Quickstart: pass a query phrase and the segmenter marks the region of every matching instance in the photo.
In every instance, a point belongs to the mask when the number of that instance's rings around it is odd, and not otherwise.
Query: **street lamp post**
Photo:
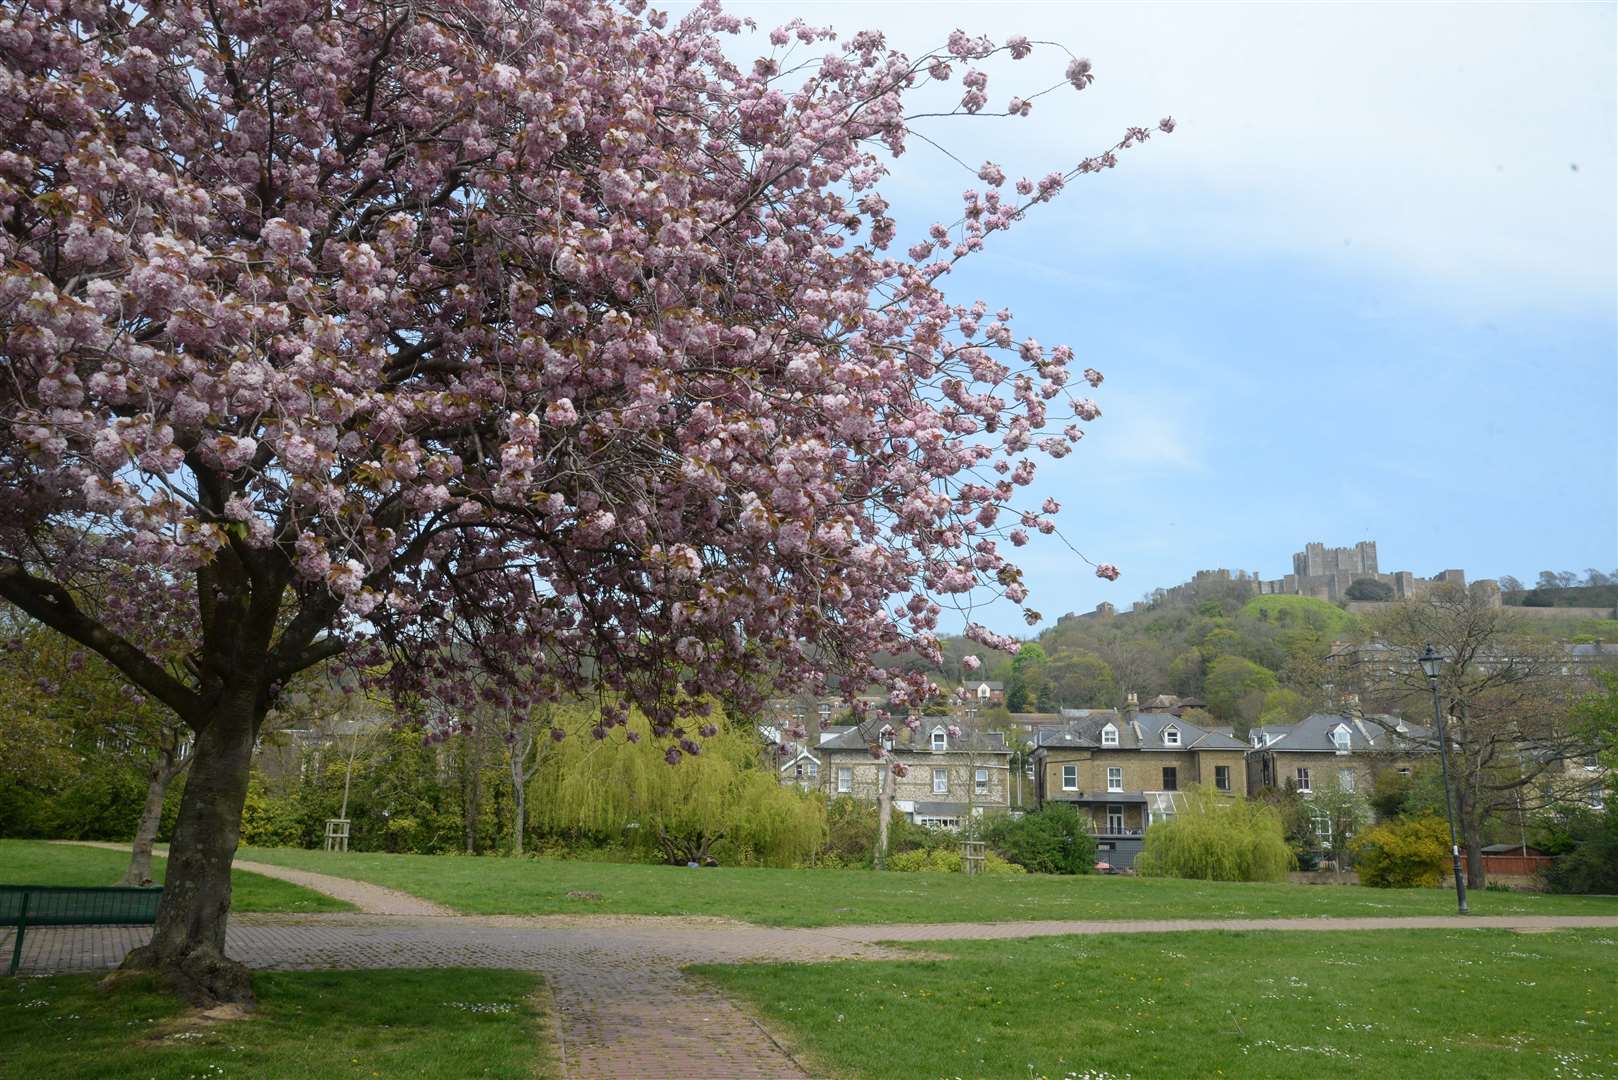
[[[1455,823],[1456,815],[1454,795],[1451,788],[1447,731],[1439,695],[1439,676],[1443,658],[1428,644],[1419,661],[1431,688],[1435,719],[1439,737],[1453,865],[1454,876],[1459,914],[1468,914],[1468,908],[1465,885]]]

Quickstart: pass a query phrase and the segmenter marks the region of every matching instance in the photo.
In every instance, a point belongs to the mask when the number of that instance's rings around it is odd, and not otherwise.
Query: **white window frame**
[[[1348,753],[1351,749],[1351,734],[1346,725],[1340,724],[1333,728],[1331,735],[1334,748],[1336,753]]]
[[[808,759],[806,771],[809,778],[813,779],[818,778],[819,768],[819,763],[813,759]]]
[[[836,791],[840,794],[848,794],[852,792],[853,771],[852,767],[837,767],[836,780]]]
[[[1109,834],[1120,835],[1124,832],[1125,824],[1125,812],[1122,804],[1106,804],[1107,828]]]
[[[1339,767],[1338,772],[1338,782],[1341,789],[1346,792],[1353,792],[1357,790],[1357,779],[1355,771],[1352,767]]]
[[[1101,729],[1101,742],[1103,746],[1119,746],[1119,733],[1117,728],[1113,724],[1109,723]]]
[[[932,772],[932,794],[948,794],[948,777],[949,771],[947,767],[933,767]]]
[[[1178,746],[1182,745],[1181,734],[1177,726],[1171,724],[1163,729],[1162,736],[1164,745],[1171,746]]]
[[[1120,792],[1124,790],[1123,785],[1123,767],[1115,766],[1107,768],[1107,790],[1110,792]]]
[[[895,730],[890,726],[885,726],[879,734],[879,740],[883,749],[888,750],[893,750],[895,746]]]
[[[947,730],[942,727],[936,727],[931,733],[931,739],[930,743],[932,752],[942,752],[948,750],[948,737]]]
[[[1311,781],[1310,770],[1308,767],[1298,767],[1295,772],[1295,778],[1297,789],[1300,793],[1309,793],[1313,790],[1310,785]]]
[[[1062,764],[1062,791],[1078,791],[1078,770],[1076,764]]]
[[[975,792],[979,794],[986,794],[990,791],[989,770],[987,767],[975,767],[974,784]]]

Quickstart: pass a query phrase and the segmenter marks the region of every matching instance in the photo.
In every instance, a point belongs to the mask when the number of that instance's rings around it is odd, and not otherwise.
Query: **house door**
[[[1124,811],[1122,805],[1111,804],[1107,805],[1107,824],[1108,832],[1113,834],[1122,833],[1124,829]]]

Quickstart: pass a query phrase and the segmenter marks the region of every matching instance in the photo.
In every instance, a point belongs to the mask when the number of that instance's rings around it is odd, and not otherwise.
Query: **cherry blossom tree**
[[[671,764],[702,749],[705,697],[721,692],[744,707],[774,685],[868,682],[875,651],[935,653],[941,601],[1028,594],[1004,547],[1053,530],[1057,504],[1018,505],[1038,455],[1064,456],[1099,408],[1073,391],[1073,350],[1014,336],[1009,311],[946,301],[939,280],[994,234],[1152,133],[1139,127],[1073,168],[1011,183],[993,162],[979,168],[957,219],[905,240],[876,186],[913,131],[906,96],[958,77],[964,93],[948,114],[985,113],[988,63],[1028,56],[1027,38],[997,44],[956,31],[939,50],[912,59],[868,31],[845,41],[796,21],[770,35],[772,54],[739,66],[723,46],[744,25],[709,3],[675,23],[633,1],[365,0],[0,0],[0,492],[0,597],[99,654],[193,730],[195,743],[153,942],[128,957],[197,1001],[251,1000],[246,970],[223,955],[230,872],[256,733],[296,673],[340,657],[444,718],[599,694],[604,739],[638,706]],[[892,679],[896,701],[917,701],[935,689],[915,674]],[[1091,63],[1070,57],[1056,89],[1089,85]],[[1005,115],[1028,115],[1035,94],[1011,99]],[[973,626],[990,648],[1010,640]]]

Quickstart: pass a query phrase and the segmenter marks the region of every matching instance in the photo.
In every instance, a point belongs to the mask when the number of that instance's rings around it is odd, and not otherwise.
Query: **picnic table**
[[[154,924],[163,887],[75,887],[36,885],[0,885],[0,927],[15,927],[15,940],[8,976],[15,974],[20,962],[25,931],[28,927],[82,925],[150,925]]]

